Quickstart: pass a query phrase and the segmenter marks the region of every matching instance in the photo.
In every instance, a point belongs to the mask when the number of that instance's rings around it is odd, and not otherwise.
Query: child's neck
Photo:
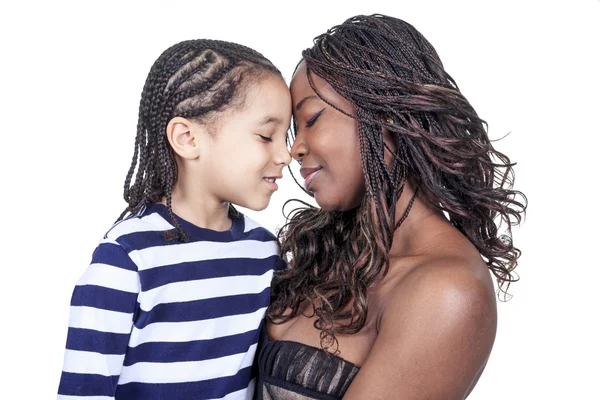
[[[229,203],[218,201],[207,193],[197,190],[187,190],[180,185],[176,184],[172,192],[171,201],[172,211],[181,218],[199,227],[216,231],[226,231],[231,229],[232,223],[228,215]],[[166,198],[161,202],[166,205]]]

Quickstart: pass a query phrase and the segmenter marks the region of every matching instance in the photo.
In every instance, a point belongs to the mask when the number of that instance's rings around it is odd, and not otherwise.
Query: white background
[[[257,49],[274,62],[289,79],[303,49],[310,46],[314,36],[356,14],[382,13],[405,19],[423,33],[438,51],[447,69],[482,118],[488,121],[493,139],[511,134],[496,145],[516,162],[516,187],[527,194],[530,204],[525,224],[514,232],[514,243],[524,252],[518,268],[522,281],[512,286],[513,300],[499,304],[499,326],[495,346],[486,371],[469,399],[600,399],[598,282],[600,277],[597,186],[600,182],[597,162],[600,128],[600,0],[529,1],[418,1],[366,0],[361,2],[295,1],[236,3],[224,1],[115,2],[21,2],[16,6],[4,1],[0,7],[0,203],[0,297],[1,399],[54,399],[61,370],[71,292],[99,239],[123,209],[122,184],[132,155],[140,93],[149,67],[164,49],[183,39],[206,37],[235,41]],[[282,224],[281,204],[289,197],[305,198],[287,173],[268,210],[250,215],[273,231]]]

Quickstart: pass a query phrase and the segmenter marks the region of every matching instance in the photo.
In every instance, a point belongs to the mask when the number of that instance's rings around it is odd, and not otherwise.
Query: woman
[[[512,281],[520,252],[512,245],[510,226],[519,223],[527,203],[522,193],[512,190],[512,165],[507,157],[492,148],[484,124],[445,70],[433,47],[414,27],[398,19],[379,15],[354,17],[316,38],[313,47],[305,51],[291,82],[295,140],[290,153],[300,163],[306,191],[313,196],[320,208],[309,207],[296,210],[280,234],[282,256],[287,257],[290,266],[276,275],[272,285],[272,300],[260,350],[258,399],[463,399],[469,394],[484,369],[494,342],[496,327],[496,302],[491,270],[504,294]],[[507,235],[499,235],[501,225]]]

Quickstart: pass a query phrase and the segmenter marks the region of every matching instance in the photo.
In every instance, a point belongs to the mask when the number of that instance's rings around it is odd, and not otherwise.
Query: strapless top
[[[299,400],[314,399],[337,400],[342,398],[359,370],[354,364],[339,357],[327,353],[322,349],[296,342],[280,340],[270,340],[267,333],[265,324],[263,324],[258,349],[258,375],[254,400]]]

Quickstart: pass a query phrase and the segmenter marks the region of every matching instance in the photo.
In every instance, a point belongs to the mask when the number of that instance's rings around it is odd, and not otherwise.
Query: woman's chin
[[[323,211],[332,212],[341,212],[346,211],[357,208],[360,204],[360,201],[356,202],[356,204],[349,204],[341,199],[333,199],[329,197],[323,195],[319,195],[316,191],[313,195],[315,201],[318,205]]]
[[[320,208],[324,211],[337,211],[336,206],[335,204],[332,204],[326,196],[321,196],[316,192],[312,192],[308,193],[315,199],[315,201]]]

